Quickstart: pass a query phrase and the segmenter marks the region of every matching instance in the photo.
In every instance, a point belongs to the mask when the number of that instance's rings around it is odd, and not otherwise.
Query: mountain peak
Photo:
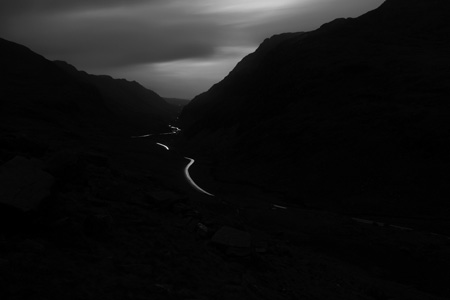
[[[412,1],[402,0],[387,0],[377,9],[362,16],[361,19],[370,22],[377,22],[379,29],[407,32],[422,34],[426,34],[431,38],[440,38],[445,37],[444,34],[449,33],[450,2],[445,0],[416,0]]]

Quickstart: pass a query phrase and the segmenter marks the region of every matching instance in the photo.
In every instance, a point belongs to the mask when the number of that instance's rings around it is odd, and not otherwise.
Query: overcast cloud
[[[50,59],[64,60],[88,72],[136,80],[163,96],[172,97],[190,98],[204,91],[227,75],[238,61],[251,52],[266,38],[278,33],[313,30],[322,24],[338,17],[355,17],[380,5],[384,0],[196,0],[14,0],[0,2],[0,36],[26,46]]]

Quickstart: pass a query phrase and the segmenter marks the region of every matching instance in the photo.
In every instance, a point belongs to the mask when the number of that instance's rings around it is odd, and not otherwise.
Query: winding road
[[[191,158],[187,157],[184,157],[184,158],[189,160],[189,162],[186,166],[184,170],[185,177],[186,179],[194,189],[209,196],[214,196],[214,195],[201,188],[199,185],[197,185],[190,175],[189,170],[189,169],[195,162],[195,160]],[[166,149],[166,150],[170,150],[170,149],[167,145],[160,143],[155,143],[158,145]]]
[[[212,197],[215,197],[215,195],[207,191],[202,188],[197,184],[195,182],[192,178],[189,172],[190,167],[195,163],[195,159],[188,157],[183,157],[189,161],[184,170],[184,174],[186,179],[193,188],[199,192]],[[363,224],[379,226],[384,227],[388,227],[399,230],[406,231],[413,231],[416,229],[390,224],[388,224],[371,220],[364,219],[358,218],[350,218],[355,222]],[[271,203],[271,209],[276,210],[288,210],[289,207],[279,205]],[[450,240],[450,237],[445,235],[439,234],[432,232],[428,232],[429,234],[446,238]],[[167,145],[157,142],[156,145],[165,148],[168,152],[170,149]],[[146,138],[155,134],[146,134],[148,135],[136,136],[131,137],[133,138]],[[175,134],[180,131],[177,129],[170,133],[156,134],[157,135],[162,135]],[[173,129],[177,127],[173,127]]]
[[[189,160],[191,160],[190,161],[187,166],[186,166],[184,171],[185,173],[186,178],[191,185],[192,186],[197,190],[205,194],[210,196],[214,196],[214,195],[206,191],[196,184],[191,177],[189,173],[189,169],[195,162],[195,160],[191,158],[187,157],[184,157]]]

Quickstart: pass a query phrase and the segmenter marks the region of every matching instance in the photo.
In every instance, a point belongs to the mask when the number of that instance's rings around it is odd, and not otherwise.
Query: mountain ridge
[[[214,173],[217,180],[236,180],[285,193],[286,198],[297,203],[302,202],[312,206],[363,212],[396,214],[402,208],[413,214],[427,213],[436,214],[447,212],[445,179],[438,177],[450,163],[445,154],[450,149],[448,117],[450,117],[450,107],[447,100],[450,93],[448,48],[450,44],[447,34],[450,28],[450,7],[447,1],[414,1],[388,0],[376,9],[354,19],[337,19],[312,32],[276,35],[264,41],[256,51],[244,58],[226,78],[208,91],[194,98],[185,108],[179,118],[183,133],[180,143],[187,151],[199,152],[214,159]],[[406,208],[407,199],[413,199],[414,204]],[[432,203],[425,203],[428,197],[433,197]]]
[[[96,76],[81,72],[69,64],[60,62],[52,62],[22,45],[0,38],[0,71],[2,100],[1,104],[4,127],[11,127],[14,122],[18,127],[34,121],[41,126],[48,126],[65,128],[70,131],[88,131],[100,129],[111,134],[149,133],[149,131],[162,132],[167,131],[169,122],[175,117],[176,110],[153,91],[147,89],[135,82],[130,82],[126,80],[116,80],[109,76]],[[30,123],[29,130],[35,127]]]
[[[119,117],[124,119],[128,122],[144,128],[147,127],[151,128],[157,126],[159,131],[167,129],[167,125],[175,116],[176,112],[164,99],[155,92],[144,87],[135,81],[129,81],[125,79],[116,79],[108,75],[93,75],[84,71],[80,71],[75,67],[64,61],[54,61],[55,64],[70,75],[84,83],[93,85],[99,92],[103,98],[106,106]]]

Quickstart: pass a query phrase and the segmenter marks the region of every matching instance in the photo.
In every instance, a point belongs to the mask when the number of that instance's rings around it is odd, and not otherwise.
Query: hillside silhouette
[[[78,71],[74,66],[62,61],[55,61],[54,63],[76,79],[86,84],[90,84],[98,90],[106,106],[120,119],[126,120],[129,123],[145,129],[147,132],[159,130],[163,132],[167,130],[167,124],[176,117],[177,113],[176,109],[156,93],[146,88],[134,81],[132,82],[125,79],[115,79],[107,75],[92,75],[82,71]]]
[[[289,33],[277,35],[265,40],[256,51],[243,59],[225,79],[191,101],[180,115],[184,146],[194,152],[198,151],[214,160],[214,175],[217,180],[240,182],[284,194],[286,200],[311,207],[319,207],[347,213],[400,216],[448,216],[450,212],[448,181],[450,176],[447,170],[450,166],[450,103],[449,59],[450,35],[450,4],[446,1],[414,1],[388,0],[378,8],[355,19],[337,19],[311,32]]]
[[[67,63],[50,61],[21,45],[2,39],[0,43],[0,57],[2,88],[1,112],[3,125],[12,127],[15,123],[19,126],[28,123],[30,129],[38,127],[53,127],[70,131],[80,131],[87,132],[98,130],[115,134],[126,134],[140,132],[145,133],[150,131],[159,132],[167,131],[167,124],[175,117],[176,109],[164,101],[160,96],[136,83],[123,80],[114,79],[108,76],[96,76],[78,71]]]

